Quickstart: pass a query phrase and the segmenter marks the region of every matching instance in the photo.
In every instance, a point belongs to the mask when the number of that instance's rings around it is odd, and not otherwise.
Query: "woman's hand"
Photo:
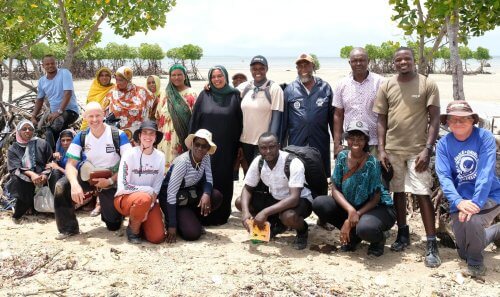
[[[351,225],[348,219],[346,219],[343,225],[340,230],[340,241],[342,245],[348,244],[350,241],[350,237]]]
[[[207,216],[210,214],[211,210],[211,204],[210,197],[208,194],[204,193],[202,196],[198,205],[199,208],[200,206],[200,211],[201,215],[206,216]]]
[[[176,241],[176,227],[168,227],[167,231],[166,242],[169,243],[175,243]]]
[[[350,224],[351,227],[355,227],[359,221],[359,216],[358,212],[354,209],[353,209],[348,212],[348,220]]]

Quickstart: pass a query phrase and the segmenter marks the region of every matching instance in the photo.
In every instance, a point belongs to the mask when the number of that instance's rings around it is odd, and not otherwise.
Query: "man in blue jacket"
[[[331,171],[330,162],[330,132],[333,136],[333,113],[334,109],[332,105],[333,92],[329,84],[318,77],[313,76],[314,70],[314,62],[312,57],[307,54],[301,54],[296,61],[296,66],[298,75],[297,79],[287,86],[284,92],[285,107],[281,139],[281,143],[291,145],[316,147],[321,154],[325,170],[326,176],[330,176]]]
[[[500,213],[500,182],[496,174],[495,166],[496,162],[496,148],[494,136],[489,131],[474,126],[480,120],[466,101],[452,101],[447,108],[446,114],[441,115],[441,120],[443,124],[447,123],[451,131],[438,142],[436,154],[436,170],[444,195],[449,200],[452,223],[452,229],[455,235],[457,248],[459,256],[467,262],[468,266],[465,274],[475,277],[484,275],[486,271],[484,263],[483,254],[485,247],[492,242],[500,239],[500,223],[489,226]]]

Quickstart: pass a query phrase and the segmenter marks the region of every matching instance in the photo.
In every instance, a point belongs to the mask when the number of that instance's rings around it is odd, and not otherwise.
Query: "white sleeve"
[[[155,177],[153,184],[154,193],[159,194],[161,188],[165,173],[165,156],[162,152],[158,151],[155,148],[155,152],[157,152],[159,157],[158,168],[158,173]]]
[[[290,166],[290,176],[288,184],[290,188],[303,188],[305,183],[305,169],[303,163],[297,158],[295,158],[291,161]]]
[[[244,179],[244,183],[249,186],[252,187],[256,187],[258,184],[260,180],[260,174],[258,166],[259,160],[261,160],[261,156],[258,156],[258,157],[254,159],[250,165],[248,170]]]

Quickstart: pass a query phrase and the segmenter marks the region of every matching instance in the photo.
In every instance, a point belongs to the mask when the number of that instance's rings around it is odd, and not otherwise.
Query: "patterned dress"
[[[132,136],[135,130],[139,128],[142,122],[150,117],[151,110],[153,109],[155,103],[155,99],[149,91],[142,87],[129,83],[126,91],[119,91],[116,87],[106,95],[106,100],[109,100],[109,112],[114,113],[115,117],[120,120],[119,125],[120,129],[126,133],[130,141],[132,141]]]
[[[170,165],[177,156],[183,153],[182,146],[174,129],[174,126],[168,110],[168,105],[167,103],[168,97],[163,91],[156,110],[156,117],[159,130],[164,133],[164,139],[159,143],[157,148],[161,151],[165,153],[166,165],[166,171],[170,166]],[[192,88],[188,88],[178,93],[185,99],[191,111],[198,95]]]

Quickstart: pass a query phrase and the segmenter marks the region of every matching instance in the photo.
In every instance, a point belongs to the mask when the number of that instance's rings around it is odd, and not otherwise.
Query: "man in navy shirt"
[[[329,84],[318,77],[313,76],[314,70],[314,62],[312,57],[307,54],[301,54],[296,61],[296,66],[298,74],[297,79],[287,86],[284,92],[284,102],[285,108],[282,128],[281,143],[284,145],[310,146],[318,149],[322,157],[326,176],[330,176],[331,171],[330,162],[330,132],[333,136],[333,113],[334,109],[332,105],[333,92]]]
[[[436,159],[436,170],[444,195],[449,200],[452,223],[452,229],[455,235],[459,256],[467,262],[468,266],[465,274],[475,277],[484,275],[486,271],[483,258],[483,253],[486,246],[493,241],[500,239],[500,223],[490,226],[493,221],[500,213],[500,182],[495,172],[496,156],[496,148],[494,136],[489,131],[473,126],[480,120],[466,101],[454,101],[448,104],[446,114],[441,115],[441,120],[443,124],[447,123],[452,132],[441,138],[437,146]]]

